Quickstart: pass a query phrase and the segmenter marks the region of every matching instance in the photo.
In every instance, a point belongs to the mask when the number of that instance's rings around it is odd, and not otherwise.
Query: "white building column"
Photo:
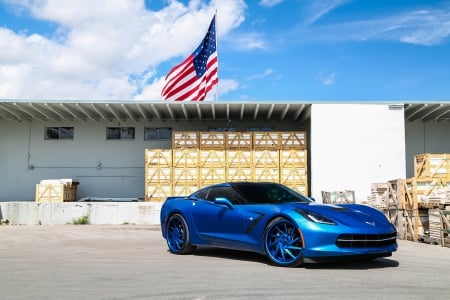
[[[312,104],[311,111],[310,161],[311,194],[318,202],[322,202],[321,191],[334,191],[351,190],[355,191],[356,203],[366,201],[371,192],[371,183],[386,182],[393,179],[406,178],[405,130],[404,113],[403,105],[383,104]]]

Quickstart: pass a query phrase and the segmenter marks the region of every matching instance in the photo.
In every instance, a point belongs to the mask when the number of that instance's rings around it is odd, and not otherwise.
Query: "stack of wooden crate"
[[[397,229],[399,238],[417,241],[423,241],[433,243],[440,243],[446,236],[442,237],[437,233],[436,228],[443,228],[444,221],[436,211],[441,211],[450,206],[450,154],[426,154],[416,155],[414,161],[414,177],[410,178],[393,180],[386,183],[378,183],[372,184],[372,193],[368,201],[371,205],[383,210]]]
[[[46,180],[41,180],[39,184],[36,184],[35,201],[39,203],[69,202],[77,201],[77,187],[80,183],[71,179],[48,179]]]
[[[257,181],[280,182],[302,193],[307,194],[307,162],[306,137],[305,132],[174,132],[172,139],[172,149],[146,149],[146,201],[162,201],[169,196],[176,195],[188,195],[200,188],[207,185],[229,181]]]

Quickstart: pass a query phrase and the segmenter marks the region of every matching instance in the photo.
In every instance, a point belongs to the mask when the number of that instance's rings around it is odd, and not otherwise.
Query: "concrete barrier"
[[[40,224],[44,225],[59,224],[72,224],[76,221],[84,218],[88,219],[89,224],[101,225],[105,224],[114,225],[126,224],[149,225],[160,225],[160,212],[162,203],[158,202],[104,202],[100,203],[94,202],[72,202],[50,203],[22,202],[0,202],[0,213],[1,219],[8,220],[11,225],[35,225]]]

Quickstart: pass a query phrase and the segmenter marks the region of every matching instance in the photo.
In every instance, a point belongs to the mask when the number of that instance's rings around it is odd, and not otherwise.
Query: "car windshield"
[[[246,203],[251,204],[278,204],[296,202],[308,203],[312,202],[312,200],[289,188],[283,185],[274,183],[237,183],[233,185],[236,191],[245,199]]]

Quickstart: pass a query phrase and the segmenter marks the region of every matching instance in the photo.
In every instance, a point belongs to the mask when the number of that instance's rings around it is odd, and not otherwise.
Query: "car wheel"
[[[276,218],[267,225],[264,235],[264,248],[266,255],[271,262],[279,266],[288,267],[294,267],[303,263],[303,246],[300,232],[294,223],[284,218]]]
[[[166,237],[168,247],[171,253],[178,254],[188,254],[194,251],[195,247],[189,243],[189,231],[188,226],[183,216],[179,214],[173,214],[169,219],[167,223],[167,239]]]

